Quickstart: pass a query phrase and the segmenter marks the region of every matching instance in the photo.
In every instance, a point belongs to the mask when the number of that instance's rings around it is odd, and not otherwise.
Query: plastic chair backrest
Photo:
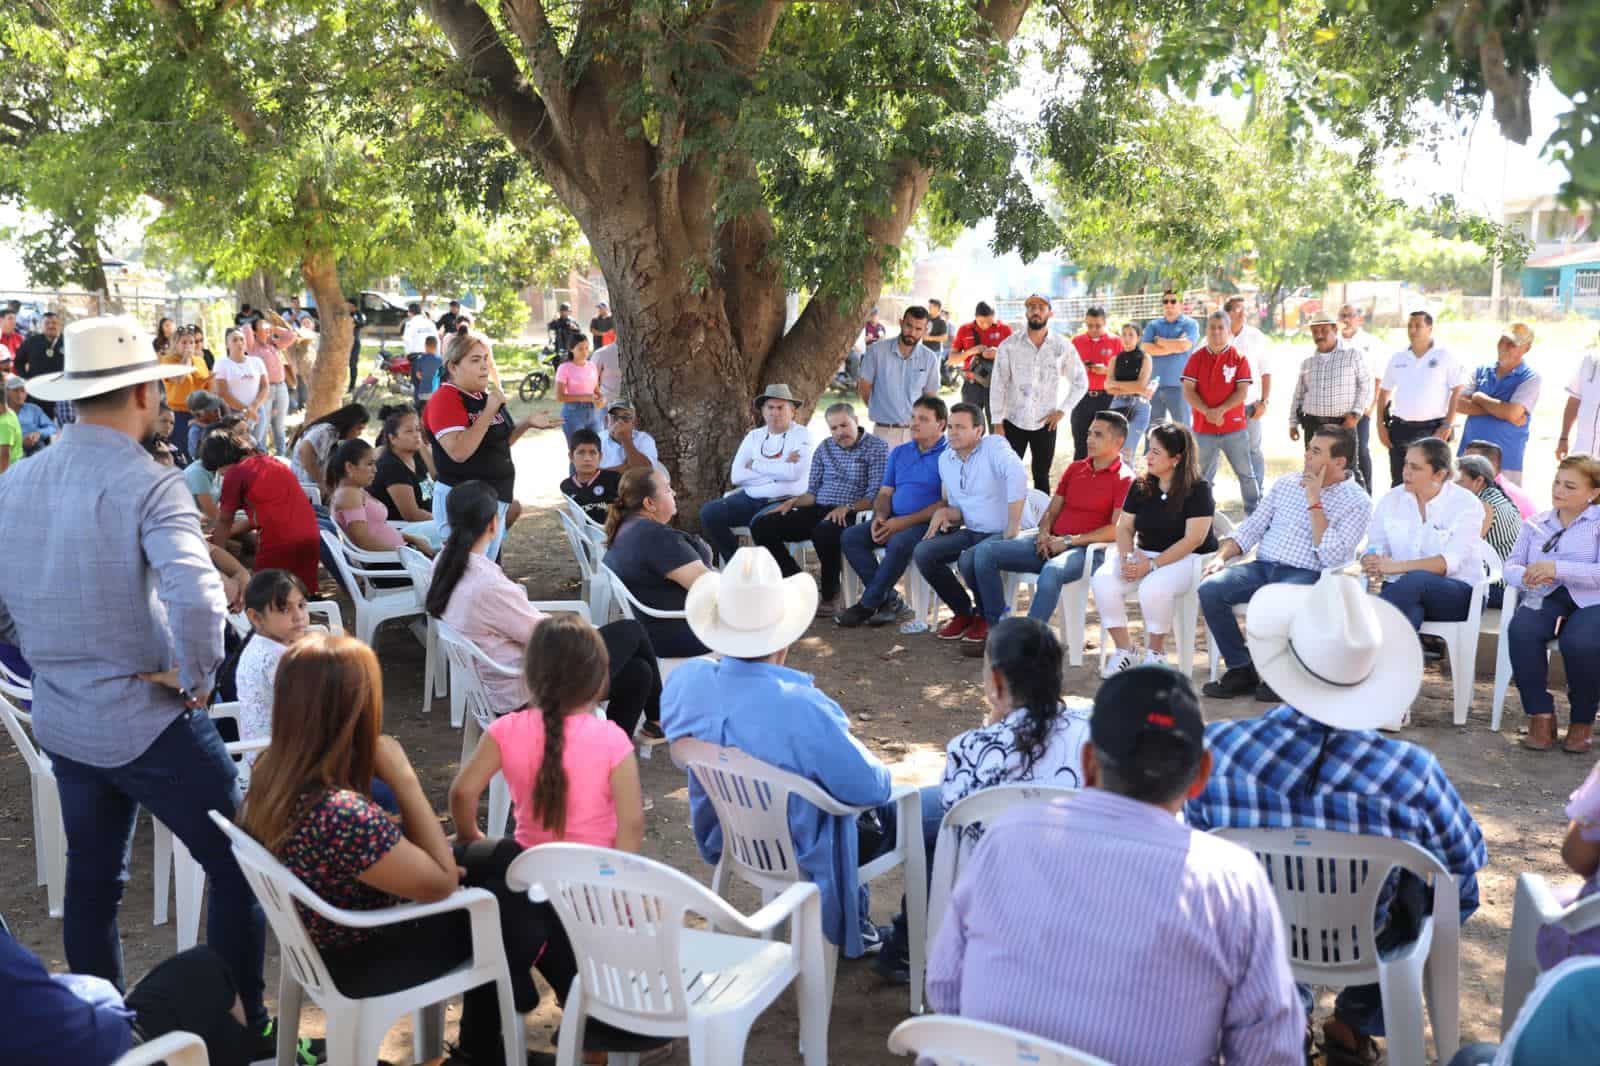
[[[193,1033],[182,1031],[171,1031],[158,1038],[134,1048],[113,1062],[110,1066],[154,1066],[163,1062],[168,1066],[209,1066],[210,1062],[206,1046],[201,1037]]]
[[[0,721],[16,746],[31,774],[50,774],[51,770],[48,758],[36,745],[27,727],[31,727],[31,716],[17,707],[6,696],[0,696]]]
[[[708,997],[707,988],[688,994],[680,959],[681,939],[686,913],[694,913],[714,922],[732,910],[699,882],[664,864],[630,853],[580,844],[560,843],[537,846],[519,855],[507,870],[506,881],[515,890],[538,884],[558,914],[579,964],[578,976],[588,1000],[633,1017],[663,1023],[686,1021],[689,1002]],[[723,979],[710,973],[697,975],[699,982]]]
[[[439,638],[450,665],[452,682],[459,680],[464,688],[466,708],[475,718],[482,729],[487,730],[496,717],[480,670],[486,670],[504,676],[517,676],[521,671],[508,668],[496,662],[474,644],[441,619],[436,619]]]
[[[31,681],[24,679],[0,662],[0,694],[10,699],[23,703],[31,703],[33,693]]]
[[[894,1029],[888,1039],[889,1050],[899,1055],[916,1054],[918,1066],[1081,1066],[1112,1066],[1109,1062],[1063,1045],[1005,1026],[948,1015],[930,1015],[908,1019]]]
[[[1378,981],[1378,957],[1373,926],[1377,901],[1390,872],[1399,867],[1435,884],[1433,918],[1459,916],[1454,878],[1434,856],[1417,845],[1392,838],[1324,830],[1222,828],[1214,833],[1253,852],[1265,867],[1284,922],[1292,972],[1302,983],[1344,985]]]
[[[1516,1054],[1527,1029],[1543,1004],[1564,982],[1577,982],[1580,987],[1594,988],[1600,975],[1600,956],[1582,955],[1568,958],[1540,975],[1534,988],[1519,1012],[1500,1049],[1495,1061],[1516,1062],[1520,1061]],[[1592,991],[1578,996],[1578,1002],[1587,1005],[1593,1003]],[[1561,1031],[1559,1026],[1545,1025],[1546,1031]],[[1523,1049],[1523,1059],[1528,1059],[1531,1051],[1540,1049]],[[1570,1061],[1580,1061],[1575,1055]],[[1572,1032],[1570,1022],[1567,1031]]]
[[[666,611],[649,607],[641,603],[631,592],[621,578],[602,563],[597,567],[596,575],[609,583],[612,593],[624,616],[631,619],[642,615],[649,618],[664,619],[686,619],[686,611]]]
[[[799,868],[788,818],[790,796],[809,802],[829,815],[855,815],[859,809],[840,804],[814,783],[732,748],[684,737],[671,743],[672,759],[695,776],[717,813],[723,836],[723,858],[754,884],[768,886],[805,880]]]
[[[373,569],[372,563],[397,564],[401,562],[398,551],[368,552],[354,545],[342,531],[336,527],[333,531],[323,528],[321,533],[344,577],[351,597],[359,602],[373,602],[381,598],[398,594],[399,587],[378,589],[372,582],[375,578],[393,581],[406,575],[393,569]]]
[[[1235,525],[1229,516],[1221,511],[1216,511],[1213,516],[1212,530],[1214,534],[1219,540],[1232,534],[1235,529]]]
[[[589,541],[569,514],[564,511],[558,511],[557,515],[579,568],[582,579],[586,581],[592,580],[594,568]]]
[[[425,603],[432,576],[432,560],[415,548],[408,546],[398,549],[400,560],[416,591],[419,607]]]

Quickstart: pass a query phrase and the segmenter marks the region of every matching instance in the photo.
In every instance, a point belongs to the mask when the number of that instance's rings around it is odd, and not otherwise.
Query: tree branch
[[[728,64],[743,73],[752,72],[769,45],[779,16],[784,6],[783,0],[766,0],[758,5],[749,0],[718,0],[703,18],[700,31],[701,39],[719,49]]]

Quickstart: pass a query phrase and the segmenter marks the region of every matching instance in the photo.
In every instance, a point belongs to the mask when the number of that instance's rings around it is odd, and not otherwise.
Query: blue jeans
[[[875,553],[880,546],[871,541],[870,522],[847,527],[841,538],[841,546],[844,556],[865,586],[859,604],[874,611],[883,605],[911,562],[914,550],[921,541],[927,529],[927,523],[916,524],[895,534],[883,545],[884,557],[880,563]]]
[[[734,527],[748,527],[757,515],[779,503],[782,499],[758,499],[740,490],[703,504],[699,515],[703,534],[723,563],[731,559],[739,546],[738,540],[731,531]]]
[[[1151,406],[1148,400],[1129,397],[1117,397],[1113,402],[1111,410],[1121,413],[1128,420],[1128,432],[1122,450],[1123,459],[1132,463],[1136,451],[1142,441],[1151,421]]]
[[[1424,621],[1439,621],[1443,622],[1464,621],[1469,615],[1473,588],[1465,582],[1425,571],[1411,571],[1385,583],[1380,593],[1381,598],[1401,610],[1415,629],[1419,630]]]
[[[1252,417],[1257,405],[1251,404],[1246,407],[1248,421],[1246,427],[1249,445],[1249,454],[1251,469],[1257,484],[1258,493],[1264,495],[1266,491],[1266,467],[1263,444],[1263,420]]]
[[[442,544],[448,538],[449,530],[446,502],[452,487],[436,481],[434,486],[431,505],[437,530],[438,543]],[[486,556],[491,560],[498,560],[500,550],[506,536],[506,519],[510,504],[501,500],[498,505],[498,522],[496,534],[487,549]]]
[[[1185,427],[1191,426],[1192,417],[1190,407],[1184,395],[1182,385],[1179,383],[1171,385],[1160,385],[1149,401],[1149,424],[1154,424],[1165,420],[1169,420]]]
[[[918,570],[942,601],[958,616],[978,615],[987,617],[988,612],[982,590],[977,587],[974,566],[974,549],[981,543],[1000,535],[959,528],[918,543],[913,552],[913,558]],[[972,588],[979,600],[975,606],[963,583]],[[989,609],[1004,610],[1004,595],[997,597],[998,603]],[[960,579],[949,570],[952,561],[956,563],[961,575]]]
[[[1260,498],[1260,488],[1252,469],[1250,451],[1250,438],[1247,430],[1242,429],[1226,433],[1196,433],[1197,453],[1203,478],[1214,486],[1221,456],[1226,455],[1240,485],[1246,514],[1252,514]]]
[[[174,720],[139,757],[124,766],[109,768],[90,767],[55,753],[50,753],[59,790],[67,841],[67,871],[63,939],[70,971],[102,977],[124,988],[123,959],[116,917],[129,873],[129,860],[138,812],[141,806],[166,825],[194,856],[210,880],[211,894],[207,915],[207,943],[227,963],[251,1027],[259,1028],[268,1020],[263,1001],[265,916],[233,857],[227,837],[208,818],[213,809],[232,819],[241,799],[233,763],[211,719],[202,711],[189,711]]]
[[[266,452],[269,430],[273,439],[272,454],[287,455],[285,420],[289,405],[289,390],[285,381],[269,385],[268,397],[262,406],[254,436],[259,448]]]
[[[1057,606],[1062,587],[1083,577],[1089,547],[1073,547],[1047,560],[1038,555],[1035,535],[1028,534],[1010,539],[995,537],[978,544],[972,551],[974,577],[978,598],[984,606],[984,616],[991,625],[999,621],[1007,609],[1004,593],[1003,572],[1039,574],[1028,614],[1030,618],[1049,624]]]
[[[1532,715],[1554,713],[1554,701],[1546,686],[1548,674],[1547,642],[1554,636],[1557,625],[1564,617],[1558,642],[1568,680],[1572,724],[1592,723],[1600,706],[1600,666],[1594,653],[1600,648],[1600,605],[1578,608],[1564,585],[1547,594],[1538,610],[1519,605],[1507,632],[1513,677],[1521,694],[1525,713]]]
[[[572,437],[575,432],[581,429],[590,429],[603,436],[604,431],[600,411],[590,402],[568,402],[561,405],[561,414],[564,434],[570,451]]]
[[[1205,618],[1211,642],[1229,668],[1250,665],[1251,658],[1233,613],[1233,606],[1247,603],[1256,591],[1267,584],[1284,583],[1307,585],[1315,584],[1320,576],[1319,571],[1259,560],[1226,568],[1201,582],[1197,591],[1201,610]]]

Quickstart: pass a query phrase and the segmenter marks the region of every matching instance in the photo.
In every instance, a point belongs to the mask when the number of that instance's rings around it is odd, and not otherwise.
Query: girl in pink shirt
[[[599,433],[604,433],[600,415],[604,400],[600,387],[599,369],[590,362],[591,351],[588,338],[583,338],[573,345],[571,351],[572,359],[558,367],[555,378],[556,398],[562,405],[561,411],[564,431],[570,452],[572,434],[579,430],[587,428]]]

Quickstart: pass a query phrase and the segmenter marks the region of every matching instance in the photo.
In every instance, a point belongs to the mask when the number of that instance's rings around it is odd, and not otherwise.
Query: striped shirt
[[[1477,909],[1479,897],[1475,873],[1488,862],[1481,830],[1434,755],[1422,747],[1367,731],[1337,730],[1317,722],[1286,705],[1279,705],[1258,718],[1210,723],[1206,730],[1206,746],[1213,758],[1213,770],[1203,793],[1185,806],[1188,823],[1196,829],[1241,828],[1287,828],[1318,829],[1392,838],[1416,844],[1436,857],[1457,879],[1463,921]],[[1380,897],[1376,919],[1382,923],[1393,888],[1393,878]]]
[[[1503,562],[1509,557],[1521,532],[1523,525],[1522,517],[1514,501],[1495,484],[1491,483],[1477,494],[1479,499],[1490,508],[1492,515],[1491,525],[1484,538]]]
[[[1291,424],[1298,422],[1303,414],[1325,419],[1362,414],[1373,401],[1374,387],[1371,367],[1364,353],[1357,349],[1342,344],[1329,353],[1315,352],[1302,362],[1297,378],[1290,410]]]
[[[858,430],[857,442],[848,449],[842,448],[830,436],[813,451],[807,492],[814,496],[818,505],[832,507],[847,505],[863,498],[874,499],[882,486],[889,453],[889,445],[880,437]]]
[[[1164,809],[1097,789],[1086,789],[1065,800],[1016,808],[993,820],[957,885],[928,962],[927,992],[933,1010],[1013,1027],[1125,1066],[1198,1066],[1217,1062],[1285,1066],[1302,1062],[1305,1016],[1291,979],[1279,910],[1263,868],[1249,852],[1221,839],[1190,830]]]
[[[1259,544],[1258,557],[1263,561],[1312,570],[1344,567],[1354,559],[1355,548],[1365,533],[1373,504],[1364,490],[1350,477],[1322,489],[1321,500],[1328,524],[1319,546],[1313,541],[1310,511],[1300,474],[1289,474],[1274,482],[1256,510],[1237,527],[1231,537],[1243,553]]]
[[[1591,505],[1564,531],[1553,509],[1542,513],[1527,521],[1504,567],[1505,582],[1524,589],[1523,578],[1529,564],[1541,561],[1553,561],[1556,566],[1556,586],[1542,586],[1543,591],[1550,592],[1557,586],[1566,587],[1577,607],[1582,608],[1600,603],[1600,505]],[[1560,538],[1549,551],[1544,548],[1560,533]]]

